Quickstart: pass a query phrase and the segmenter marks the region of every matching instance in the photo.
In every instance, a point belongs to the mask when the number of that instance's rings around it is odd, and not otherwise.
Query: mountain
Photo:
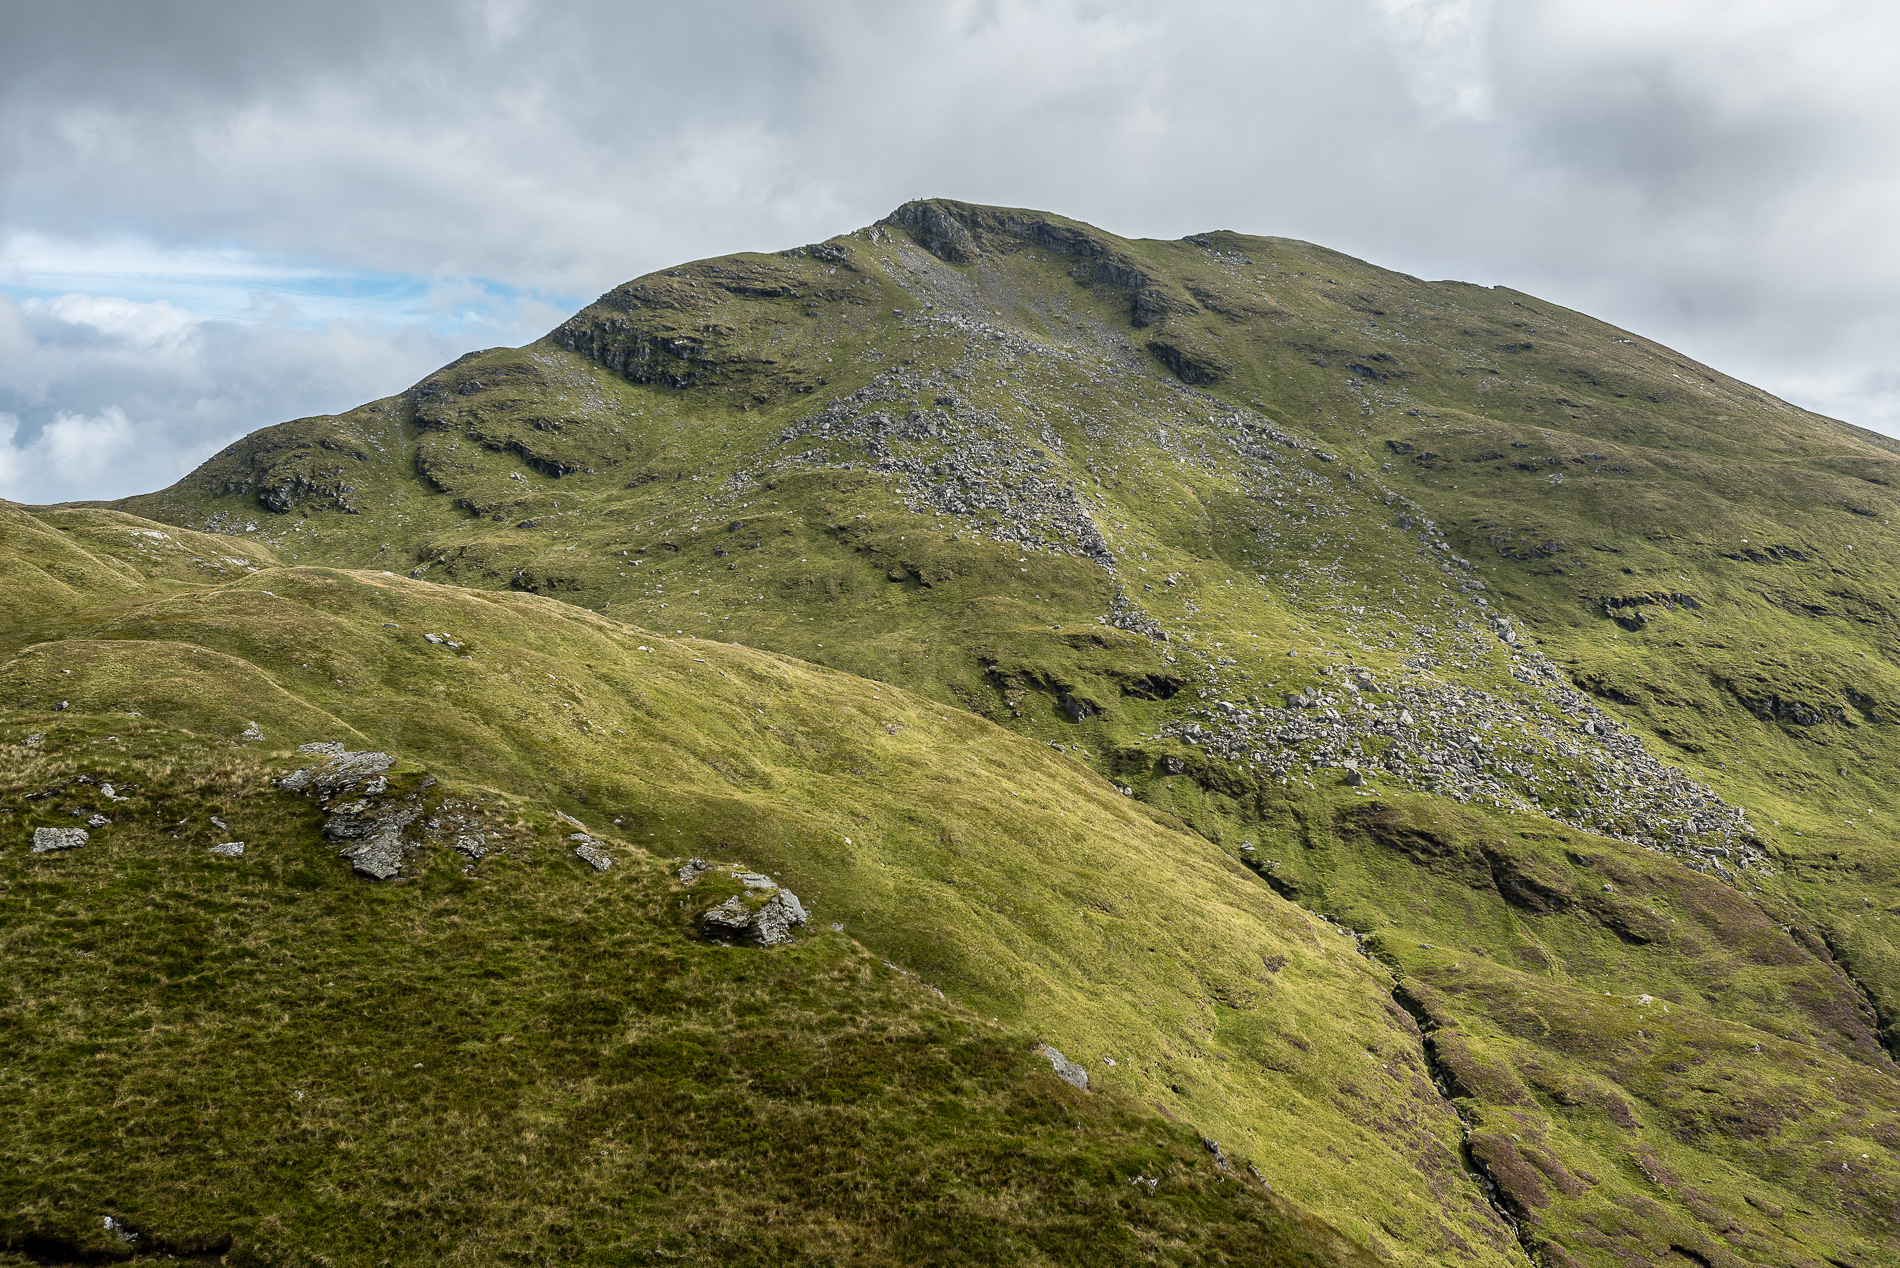
[[[1306,243],[1223,232],[1139,242],[1045,213],[930,200],[819,245],[687,264],[622,285],[531,346],[471,354],[394,398],[254,432],[169,489],[116,503],[7,509],[0,560],[20,602],[0,665],[9,983],[9,1246],[44,1263],[158,1247],[245,1262],[881,1261],[1857,1265],[1894,1261],[1900,988],[1891,786],[1900,703],[1892,441],[1793,407],[1652,342],[1519,292],[1405,277]],[[730,949],[706,935],[783,889],[811,913],[788,944]],[[85,847],[29,854],[31,830],[105,818]]]

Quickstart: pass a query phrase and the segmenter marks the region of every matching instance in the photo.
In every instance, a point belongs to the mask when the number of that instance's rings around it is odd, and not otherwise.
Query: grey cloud
[[[397,389],[457,354],[462,345],[417,327],[394,330],[335,323],[320,328],[203,320],[167,306],[78,297],[24,304],[0,295],[0,497],[30,503],[120,496],[164,486],[232,439],[267,421],[340,410]]]
[[[1899,254],[1889,243],[1900,183],[1891,128],[1900,87],[1887,72],[1900,20],[1875,2],[1719,4],[1718,0],[1348,0],[1335,4],[1193,0],[1162,6],[1096,0],[915,4],[843,0],[676,5],[520,0],[295,6],[204,3],[6,3],[0,77],[0,203],[11,226],[74,237],[131,230],[162,244],[238,243],[261,253],[432,277],[469,274],[550,293],[590,296],[641,272],[700,255],[792,245],[868,222],[908,197],[931,194],[1056,209],[1123,233],[1172,237],[1214,226],[1307,238],[1416,274],[1512,285],[1629,326],[1816,408],[1900,430]],[[262,377],[240,378],[256,426],[293,412]]]

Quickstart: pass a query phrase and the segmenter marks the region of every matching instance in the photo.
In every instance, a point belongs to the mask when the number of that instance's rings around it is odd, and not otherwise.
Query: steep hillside
[[[1100,1262],[1102,1253],[1161,1262],[1370,1263],[1371,1211],[1422,1245],[1471,1240],[1494,1263],[1510,1238],[1460,1160],[1458,1119],[1431,1088],[1411,1020],[1389,1002],[1390,976],[1208,845],[1058,754],[906,693],[748,649],[658,638],[550,601],[328,569],[271,568],[226,583],[85,614],[0,665],[6,699],[0,897],[6,965],[2,1244],[38,1263],[212,1252],[233,1263],[584,1261]],[[745,891],[720,868],[768,874],[810,910],[789,945],[729,948],[702,936],[696,919]],[[323,744],[400,758],[322,802],[282,777],[326,762]],[[1205,1072],[1261,1051],[1242,1021],[1272,1007],[1280,1069]],[[1356,1184],[1317,1185],[1341,1144],[1376,1162]],[[362,822],[396,824],[390,857],[365,856]],[[1084,1089],[1056,1079],[1041,1043],[1085,1064]],[[1336,1093],[1334,1070],[1376,1070],[1356,1099]],[[78,828],[90,839],[46,849],[44,833]],[[1319,1197],[1331,1220],[1286,1195],[1293,1188]]]
[[[1900,695],[1891,441],[1801,411],[1643,339],[1519,293],[1408,278],[1303,243],[1217,232],[1173,242],[1130,241],[1044,213],[928,201],[822,245],[685,265],[620,286],[534,345],[470,355],[396,398],[250,435],[171,489],[114,505],[287,563],[299,586],[445,583],[472,617],[537,595],[606,630],[622,621],[732,657],[770,653],[842,672],[811,691],[890,691],[1111,791],[1181,843],[1163,854],[1228,869],[1223,903],[1275,894],[1336,921],[1403,1016],[1313,1007],[1373,1051],[1400,1033],[1433,1072],[1416,1110],[1372,1109],[1365,1080],[1328,1060],[1329,1094],[1280,1092],[1306,1068],[1283,1036],[1312,1037],[1266,979],[1160,963],[1101,1035],[1140,1035],[1139,1100],[1245,1146],[1269,1182],[1380,1255],[1484,1258],[1489,1228],[1550,1263],[1879,1263],[1896,1253],[1894,1026],[1900,1014],[1891,788]],[[316,664],[294,696],[385,745],[519,795],[618,808],[615,778],[507,732],[509,680],[467,666],[466,701],[394,678],[370,718],[344,709],[379,652],[337,635],[333,654],[271,634],[250,600],[174,597],[37,631],[10,668],[22,705],[79,644],[185,645],[249,664]],[[992,1016],[1051,1033],[1098,1008],[1094,958],[1075,950],[1058,988],[988,950],[978,923],[867,905],[850,935]],[[1452,1111],[1492,1201],[1469,1209],[1419,1160],[1365,1167],[1366,1152]],[[1177,893],[1181,929],[1220,929],[1226,908],[1163,869],[1120,891],[1125,904]],[[786,810],[731,830],[749,862],[815,868],[818,846],[775,834]],[[926,845],[948,811],[917,807],[902,866],[955,871]],[[853,785],[805,792],[827,815],[855,812],[870,794]],[[670,795],[691,799],[734,778],[685,767]],[[911,762],[934,772],[958,750],[934,732]],[[1199,1002],[1149,1009],[1160,983]]]

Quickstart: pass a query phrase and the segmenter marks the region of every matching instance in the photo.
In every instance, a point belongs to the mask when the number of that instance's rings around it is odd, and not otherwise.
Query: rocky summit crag
[[[1518,292],[1406,277],[1301,242],[1223,232],[1133,242],[1055,215],[931,200],[819,245],[684,264],[620,286],[529,347],[473,353],[393,398],[252,433],[167,490],[118,502],[0,510],[0,560],[13,602],[0,653],[0,899],[8,960],[4,1254],[32,1263],[201,1253],[236,1263],[746,1262],[1871,1265],[1900,1261],[1900,857],[1892,840],[1900,721],[1900,578],[1892,535],[1900,445],[1789,405],[1652,342]]]

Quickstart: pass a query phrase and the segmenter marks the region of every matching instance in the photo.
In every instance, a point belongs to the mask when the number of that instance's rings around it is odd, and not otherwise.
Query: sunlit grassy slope
[[[172,1249],[232,1245],[240,1263],[313,1256],[421,1262],[535,1261],[572,1246],[596,1262],[803,1255],[816,1261],[1099,1262],[1101,1254],[1162,1261],[1354,1262],[1385,1224],[1420,1242],[1509,1240],[1460,1161],[1458,1121],[1429,1086],[1409,1018],[1390,1003],[1388,975],[1219,851],[1062,755],[901,691],[748,649],[658,637],[534,596],[482,594],[377,574],[277,568],[83,617],[0,666],[9,699],[4,807],[10,840],[102,813],[93,843],[66,854],[6,853],[8,1232],[17,1248],[74,1255],[112,1245],[104,1213]],[[317,738],[385,748],[438,778],[442,802],[489,804],[510,845],[472,868],[450,851],[423,855],[413,878],[375,890],[321,840],[315,808],[271,784]],[[740,862],[775,874],[814,910],[811,936],[773,951],[734,951],[696,940],[674,871],[687,854]],[[571,855],[559,809],[605,838],[619,865],[599,876]],[[1072,1091],[1029,1051],[1043,1041],[1088,1064],[1092,1089]],[[1349,1186],[1324,1179],[1340,1146],[1369,1163]],[[1338,1069],[1361,1069],[1359,1095],[1340,1095]],[[248,843],[237,860],[208,852],[228,837]],[[1231,1161],[1220,1169],[1196,1131],[1220,1142]],[[468,658],[421,636],[451,633]]]
[[[1801,411],[1639,337],[1513,291],[1418,281],[1304,243],[1226,233],[1133,242],[1048,214],[931,201],[823,245],[699,262],[627,283],[536,344],[472,355],[397,397],[248,436],[173,488],[118,504],[223,568],[292,564],[272,573],[106,579],[123,527],[83,508],[20,514],[21,575],[47,590],[3,674],[22,708],[133,709],[202,735],[347,739],[581,820],[661,857],[731,848],[818,904],[820,935],[854,939],[971,1011],[1083,1057],[1101,1086],[1249,1154],[1268,1181],[1376,1255],[1414,1262],[1887,1263],[1896,1253],[1893,1021],[1900,1013],[1891,789],[1900,693],[1891,441]],[[414,640],[419,620],[474,648],[470,662]],[[1329,934],[1280,896],[1339,922]]]

